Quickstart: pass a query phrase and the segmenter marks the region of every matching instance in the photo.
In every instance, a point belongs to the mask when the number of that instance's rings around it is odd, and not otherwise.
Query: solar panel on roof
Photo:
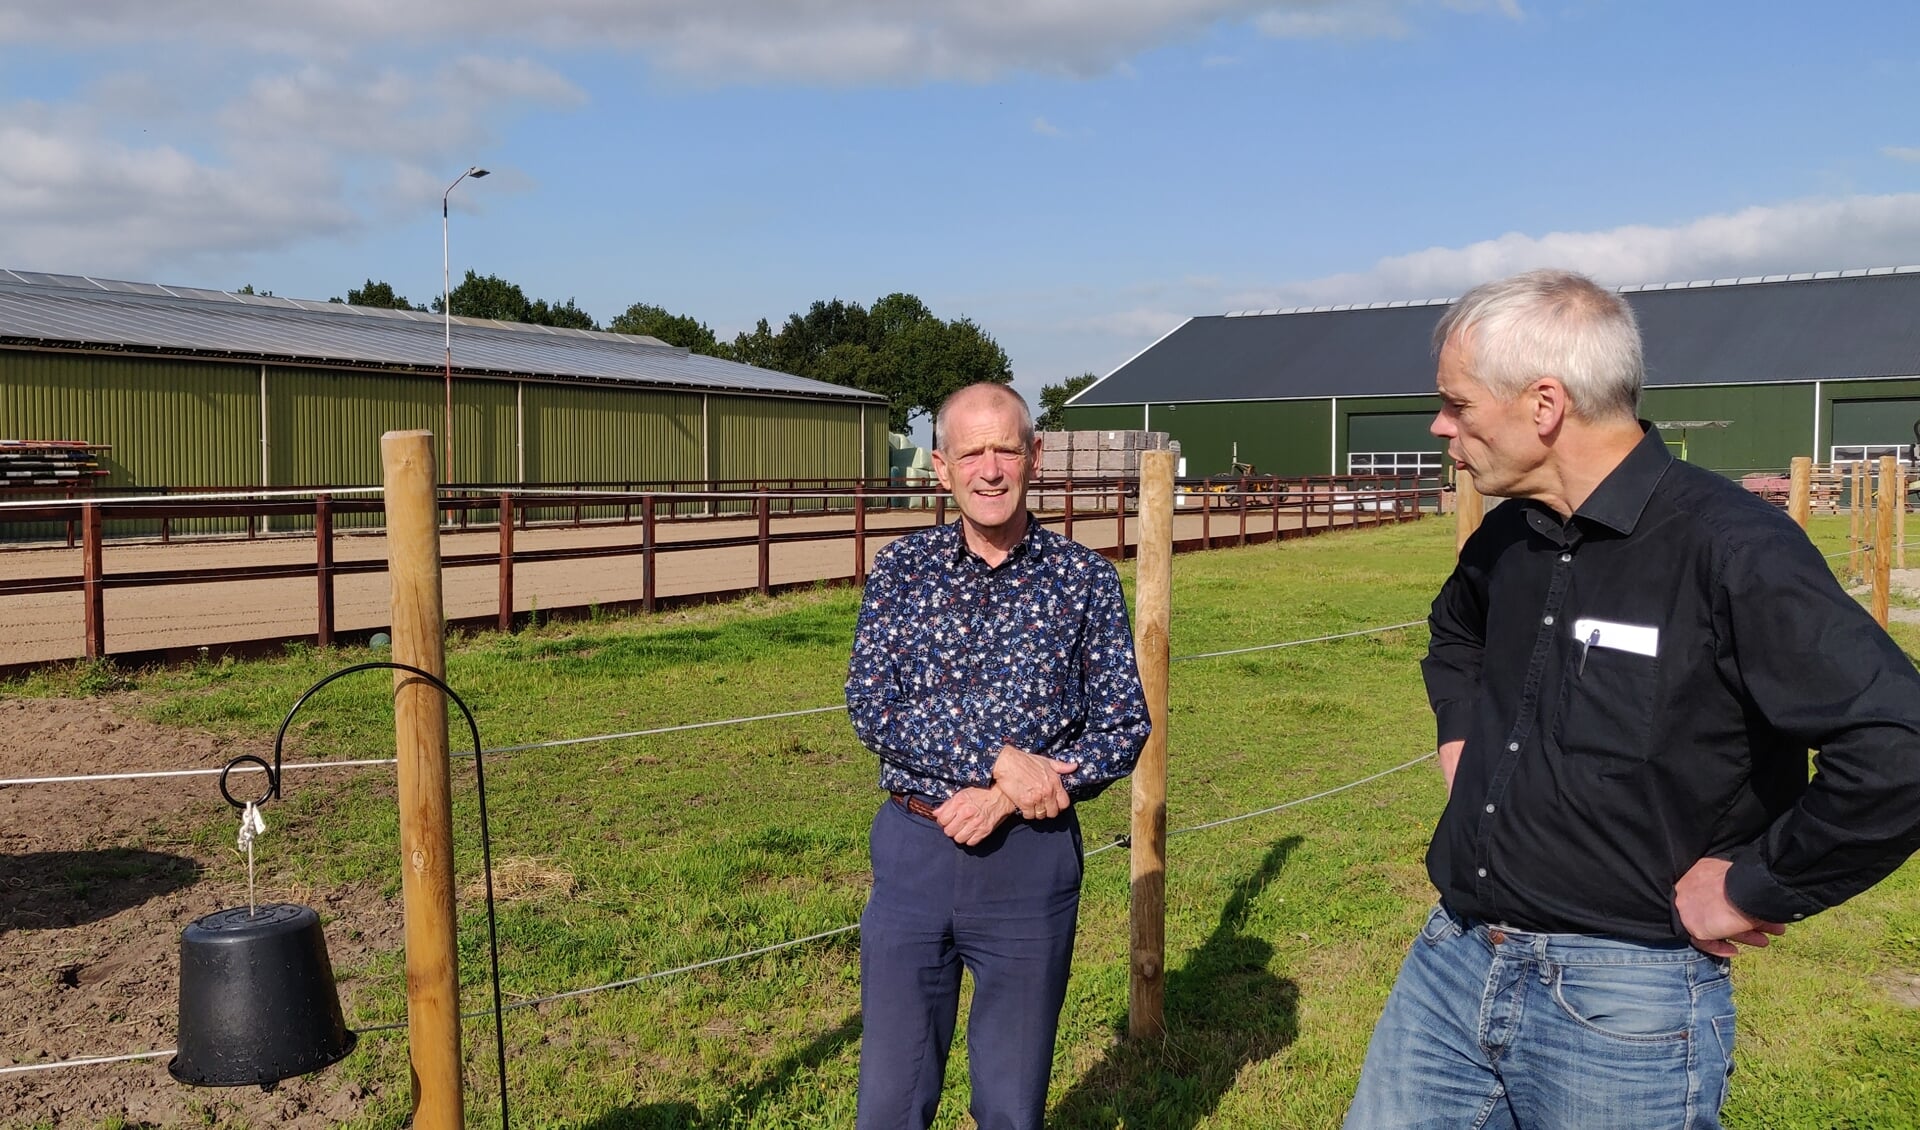
[[[434,370],[443,363],[442,318],[433,315],[264,296],[9,271],[0,272],[0,338],[6,339]],[[591,379],[728,391],[780,393],[877,403],[885,400],[875,394],[705,356],[639,336],[456,318],[455,365],[466,374]]]

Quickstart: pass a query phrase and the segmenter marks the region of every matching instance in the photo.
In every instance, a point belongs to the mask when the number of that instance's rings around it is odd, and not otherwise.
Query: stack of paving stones
[[[1138,479],[1141,451],[1170,450],[1178,454],[1180,445],[1165,432],[1133,430],[1080,430],[1076,431],[1044,431],[1039,433],[1042,444],[1039,478],[1046,484],[1071,479],[1077,483]],[[1064,510],[1064,492],[1042,489],[1035,492],[1036,509],[1051,511]]]

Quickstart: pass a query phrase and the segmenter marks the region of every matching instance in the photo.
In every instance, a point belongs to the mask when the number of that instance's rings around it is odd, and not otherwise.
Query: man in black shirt
[[[1672,459],[1656,430],[1636,419],[1643,369],[1638,331],[1625,300],[1576,274],[1539,270],[1474,289],[1437,326],[1439,411],[1432,428],[1483,492],[1513,500],[1490,511],[1433,605],[1426,675],[1449,797],[1426,859],[1441,900],[1412,947],[1374,1034],[1347,1127],[1716,1127],[1730,1069],[1735,1019],[1727,959],[1872,886],[1920,847],[1920,673],[1840,586],[1804,534],[1782,514],[1722,477]]]

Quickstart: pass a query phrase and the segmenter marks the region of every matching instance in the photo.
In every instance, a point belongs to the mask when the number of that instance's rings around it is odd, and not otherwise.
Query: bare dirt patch
[[[0,1066],[167,1049],[175,1042],[179,933],[193,918],[246,902],[245,869],[229,838],[205,848],[200,830],[231,815],[211,777],[121,782],[0,786]],[[271,1094],[252,1088],[193,1090],[171,1080],[162,1059],[0,1076],[0,1125],[98,1126],[116,1119],[127,1125],[233,1125],[330,1126],[359,1111],[367,1095],[333,1071],[283,1084]],[[207,734],[162,727],[132,716],[133,695],[81,700],[0,699],[0,779],[178,768],[204,768],[243,752],[271,755],[270,742],[235,743]],[[400,945],[399,913],[372,889],[282,890],[262,882],[260,899],[312,904],[325,920],[352,922],[353,930],[327,927],[329,951],[336,969],[350,969]],[[349,1016],[354,1015],[351,983],[342,986]]]

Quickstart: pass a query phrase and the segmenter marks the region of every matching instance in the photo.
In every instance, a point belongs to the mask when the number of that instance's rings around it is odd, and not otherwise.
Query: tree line
[[[930,415],[951,391],[982,380],[1006,384],[1013,378],[1008,357],[992,336],[969,318],[942,319],[915,295],[898,292],[883,296],[869,306],[836,298],[813,302],[805,312],[792,313],[776,329],[767,318],[726,342],[700,319],[636,301],[603,327],[570,297],[563,302],[528,297],[521,287],[497,276],[468,271],[447,297],[456,316],[647,336],[696,353],[880,394],[890,402],[890,427],[904,433],[914,415]],[[442,314],[446,301],[436,295],[429,306],[413,303],[386,282],[371,279],[330,302]],[[1088,373],[1042,389],[1040,427],[1059,427],[1061,403],[1095,379]]]

